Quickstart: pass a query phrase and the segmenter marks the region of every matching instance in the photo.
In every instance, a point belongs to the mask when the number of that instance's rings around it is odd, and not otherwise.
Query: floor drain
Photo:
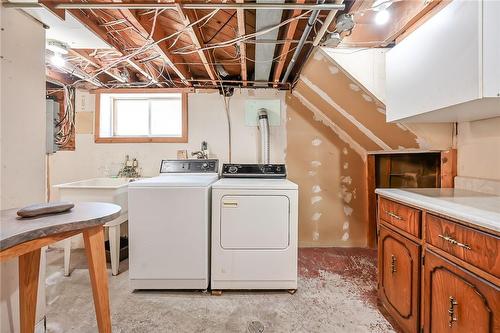
[[[251,321],[248,326],[247,331],[249,333],[260,333],[264,332],[264,325],[259,321]]]

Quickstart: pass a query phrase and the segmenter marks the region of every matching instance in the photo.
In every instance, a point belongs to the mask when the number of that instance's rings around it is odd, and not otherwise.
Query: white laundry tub
[[[121,215],[126,214],[128,210],[127,193],[128,184],[135,179],[127,178],[94,178],[90,179],[73,182],[53,186],[58,189],[60,200],[75,201],[94,201],[114,203],[122,206]]]
[[[119,263],[120,224],[128,220],[128,184],[136,179],[130,178],[93,178],[90,179],[61,184],[53,186],[59,191],[59,197],[61,201],[80,202],[86,201],[99,202],[107,202],[117,204],[122,208],[120,216],[116,219],[105,224],[108,229],[108,234],[110,245],[111,263],[113,275],[117,275]],[[72,238],[65,240],[64,268],[65,276],[69,275],[70,254]]]

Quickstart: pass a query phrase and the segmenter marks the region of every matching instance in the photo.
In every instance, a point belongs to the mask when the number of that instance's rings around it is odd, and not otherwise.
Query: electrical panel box
[[[56,143],[55,138],[57,131],[57,124],[59,120],[59,103],[51,99],[46,99],[46,153],[49,154],[55,153],[59,148]]]

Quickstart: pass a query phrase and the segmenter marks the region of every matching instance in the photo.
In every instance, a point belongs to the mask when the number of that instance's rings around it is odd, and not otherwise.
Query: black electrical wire
[[[214,39],[223,28],[229,23],[236,13],[236,10],[229,18],[215,33],[209,40],[205,41],[204,40],[204,44],[207,44]]]

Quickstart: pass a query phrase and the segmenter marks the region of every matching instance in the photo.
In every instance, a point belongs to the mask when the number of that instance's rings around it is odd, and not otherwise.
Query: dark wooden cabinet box
[[[404,332],[496,333],[500,331],[500,238],[498,234],[479,229],[464,221],[456,221],[427,211],[418,207],[413,207],[379,196],[378,201],[378,293],[381,303],[388,313]]]

